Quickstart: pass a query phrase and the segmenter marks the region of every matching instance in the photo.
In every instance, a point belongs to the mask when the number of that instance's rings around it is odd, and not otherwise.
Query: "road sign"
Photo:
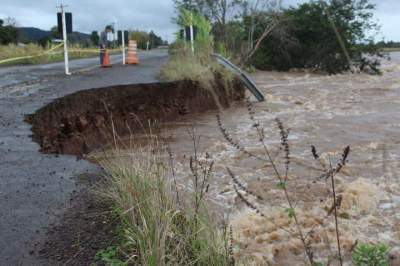
[[[124,31],[124,33],[123,35],[121,30],[119,30],[117,31],[118,39],[118,45],[122,45],[122,41],[123,37],[121,36],[125,35],[124,36],[125,43],[128,43],[129,41],[129,33],[128,31]]]
[[[68,34],[73,32],[72,21],[72,13],[68,12],[65,12],[65,16],[66,30],[67,34]],[[58,28],[58,32],[61,34],[63,33],[63,29],[62,24],[63,26],[62,19],[62,14],[63,13],[59,12],[57,14],[57,19],[58,25],[57,23]]]
[[[198,29],[197,26],[193,25],[194,26],[189,26],[185,27],[185,31],[186,41],[191,41],[193,40],[191,39],[196,40],[197,36]],[[191,34],[192,32],[193,34],[193,35]],[[192,27],[192,31],[191,29]]]

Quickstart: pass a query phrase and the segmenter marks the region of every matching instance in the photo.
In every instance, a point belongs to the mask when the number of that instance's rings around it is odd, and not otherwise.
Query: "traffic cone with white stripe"
[[[137,42],[133,40],[129,40],[128,51],[128,55],[126,63],[129,64],[138,64],[139,62],[137,55]]]

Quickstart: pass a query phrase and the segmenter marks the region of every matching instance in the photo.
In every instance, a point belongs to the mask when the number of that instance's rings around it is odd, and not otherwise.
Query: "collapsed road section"
[[[112,141],[115,135],[120,136],[131,134],[137,129],[143,134],[143,125],[148,125],[149,121],[167,122],[189,113],[198,113],[219,107],[228,107],[231,101],[239,100],[244,97],[244,88],[238,80],[234,82],[232,88],[226,89],[224,85],[217,82],[213,92],[208,89],[202,88],[198,83],[190,81],[175,81],[177,82],[114,86],[80,91],[58,99],[37,111],[35,114],[27,116],[26,120],[32,124],[33,138],[41,147],[41,151],[45,153],[55,153],[81,155],[86,154]]]

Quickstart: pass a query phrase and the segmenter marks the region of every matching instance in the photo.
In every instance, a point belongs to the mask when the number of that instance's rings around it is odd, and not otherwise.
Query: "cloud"
[[[175,11],[171,0],[146,0],[148,1],[132,0],[65,0],[64,3],[68,6],[66,10],[73,13],[73,21],[74,31],[79,31],[88,33],[94,30],[101,30],[109,23],[117,22],[117,27],[127,29],[140,29],[148,31],[153,30],[164,38],[173,39],[173,33],[177,30],[172,20]],[[38,1],[26,0],[6,0],[2,0],[0,13],[0,17],[14,17],[20,26],[27,26],[36,27],[47,30],[57,23],[56,17],[58,1],[42,0]]]
[[[177,29],[172,20],[175,14],[174,6],[172,0],[78,0],[64,0],[64,4],[68,5],[67,10],[73,13],[74,30],[88,33],[94,30],[102,30],[104,26],[117,20],[119,27],[127,29],[142,29],[147,31],[152,30],[163,37],[173,41],[174,36],[173,34]],[[0,13],[0,17],[15,17],[20,26],[31,26],[43,29],[49,29],[56,24],[56,16],[58,1],[50,0],[42,0],[38,1],[26,0],[2,0]],[[400,32],[397,25],[400,25],[400,0],[370,0],[378,6],[374,17],[379,20],[382,25],[382,33],[379,38],[385,37],[386,40],[395,40],[400,41]],[[308,1],[304,0],[283,0],[285,5],[294,5]]]

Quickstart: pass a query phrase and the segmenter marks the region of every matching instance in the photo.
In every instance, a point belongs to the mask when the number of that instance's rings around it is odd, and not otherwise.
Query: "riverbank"
[[[306,233],[313,232],[312,246],[316,261],[337,260],[334,235],[333,220],[322,219],[331,203],[329,182],[319,177],[325,172],[314,160],[310,146],[314,145],[327,166],[330,158],[334,167],[339,160],[345,146],[351,146],[347,164],[336,178],[339,193],[342,197],[342,205],[339,211],[339,227],[342,237],[344,259],[349,263],[356,241],[374,244],[383,243],[390,245],[393,264],[398,257],[396,244],[399,240],[398,215],[399,202],[398,171],[399,145],[397,137],[400,133],[398,124],[393,118],[399,115],[399,65],[397,61],[385,62],[382,76],[372,76],[363,74],[327,76],[303,73],[258,72],[252,75],[267,97],[266,103],[251,102],[251,113],[259,126],[264,128],[265,140],[276,160],[280,171],[285,171],[285,159],[281,146],[280,130],[275,120],[279,118],[285,128],[291,128],[287,140],[290,146],[290,165],[288,186],[296,202],[296,209]],[[190,156],[193,151],[192,139],[187,132],[188,128],[196,127],[196,135],[200,137],[198,149],[199,159],[215,161],[207,193],[207,199],[215,209],[228,216],[232,227],[233,250],[236,261],[250,265],[277,264],[302,265],[304,260],[301,243],[290,232],[295,228],[288,214],[285,200],[282,196],[282,186],[278,187],[271,168],[265,161],[256,159],[264,153],[247,106],[238,102],[220,113],[221,123],[233,140],[256,157],[250,157],[241,149],[231,145],[223,135],[215,117],[217,113],[213,110],[202,114],[189,114],[162,126],[163,139],[167,139],[174,157],[177,185],[181,191],[194,189],[190,179]],[[261,218],[241,200],[234,188],[234,181],[225,167],[230,168],[247,190],[260,198],[251,199],[265,216]],[[129,139],[134,142],[142,140],[141,135]],[[269,225],[269,221],[275,221],[278,226]],[[247,195],[240,187],[238,192]],[[318,239],[324,232],[327,236]]]

